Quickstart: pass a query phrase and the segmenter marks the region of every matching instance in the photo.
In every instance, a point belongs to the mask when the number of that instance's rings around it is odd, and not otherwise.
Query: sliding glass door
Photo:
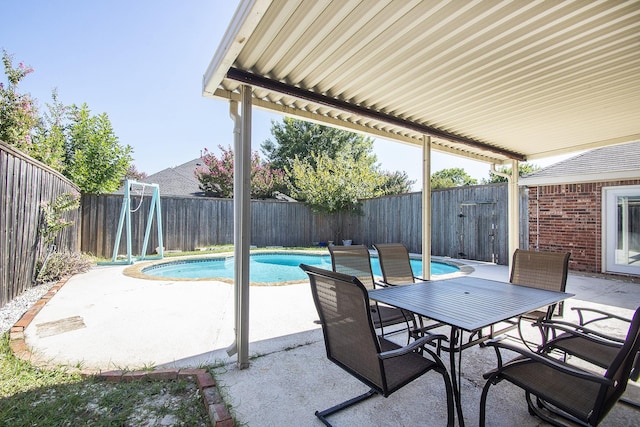
[[[605,267],[607,271],[640,275],[640,186],[624,186],[618,187],[603,188],[604,216]]]

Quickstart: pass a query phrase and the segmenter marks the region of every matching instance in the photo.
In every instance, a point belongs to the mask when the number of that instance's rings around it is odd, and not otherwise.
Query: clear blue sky
[[[41,111],[45,110],[53,89],[57,88],[60,100],[66,105],[87,103],[93,114],[107,113],[121,144],[132,145],[134,162],[139,170],[151,175],[165,168],[182,164],[199,156],[202,149],[215,150],[218,145],[232,146],[232,124],[228,112],[228,102],[201,96],[202,77],[237,7],[238,0],[192,0],[186,1],[106,0],[0,0],[0,8],[3,18],[0,27],[0,47],[13,55],[14,65],[22,61],[36,70],[24,79],[20,86],[21,92],[28,92],[37,100]],[[405,170],[411,179],[417,180],[415,190],[421,189],[421,152],[419,148],[377,139],[373,147],[383,170]],[[461,166],[472,176],[479,179],[488,177],[489,165],[438,153],[432,153],[432,171]],[[281,121],[281,116],[254,109],[253,149],[258,150],[261,143],[270,136],[271,120]]]

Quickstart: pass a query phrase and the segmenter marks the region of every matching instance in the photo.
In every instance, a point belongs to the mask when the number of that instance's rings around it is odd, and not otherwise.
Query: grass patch
[[[92,377],[86,378],[65,368],[43,369],[15,357],[10,349],[8,334],[4,333],[0,339],[0,425],[5,426],[132,426],[161,424],[176,426],[209,426],[210,422],[196,384],[192,380],[182,379],[169,381],[149,380],[115,383],[108,383]]]

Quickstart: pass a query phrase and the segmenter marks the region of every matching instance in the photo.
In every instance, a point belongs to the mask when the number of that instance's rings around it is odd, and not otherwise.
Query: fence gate
[[[459,205],[458,226],[458,242],[459,248],[457,256],[463,259],[470,259],[491,262],[498,262],[497,257],[495,244],[496,232],[496,201],[464,201]]]

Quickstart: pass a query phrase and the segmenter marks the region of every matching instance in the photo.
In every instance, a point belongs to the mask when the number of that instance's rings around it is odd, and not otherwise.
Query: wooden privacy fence
[[[44,250],[42,241],[38,232],[41,224],[41,202],[53,202],[60,194],[80,191],[77,187],[63,176],[45,165],[16,150],[0,141],[0,308],[33,285],[35,270]],[[73,225],[64,229],[56,240],[59,250],[79,251],[78,233],[79,229],[79,210],[64,213],[64,218],[73,221]]]
[[[233,200],[198,197],[179,197],[161,196],[163,240],[165,250],[190,251],[215,245],[233,243],[234,223]],[[325,217],[313,214],[308,207],[300,203],[254,200],[251,204],[252,218],[251,241],[254,246],[308,246],[320,236],[327,240],[330,235],[330,221]],[[98,256],[108,258],[112,257],[123,200],[123,195],[84,195],[82,199],[82,251]],[[132,208],[132,254],[140,254],[143,244],[151,198],[132,196],[131,204]],[[157,224],[153,221],[147,250],[148,254],[154,253],[158,245],[157,236]],[[126,235],[123,227],[121,242],[118,250],[118,254],[126,254]]]
[[[433,255],[495,262],[504,265],[508,264],[508,225],[507,208],[508,190],[506,184],[493,184],[489,185],[470,186],[433,190],[431,198],[432,225],[431,242]],[[369,245],[379,242],[404,242],[411,252],[422,253],[422,193],[412,193],[405,195],[385,197],[363,201],[364,215],[359,218],[358,227],[354,234],[359,242]],[[528,196],[525,188],[520,189],[520,246],[526,247],[528,240]]]
[[[421,211],[421,192],[364,200],[361,215],[347,215],[337,218],[314,214],[302,203],[252,200],[251,244],[258,246],[308,246],[313,243],[341,239],[351,239],[355,243],[371,244],[385,242],[404,242],[412,252],[421,253],[422,218]],[[496,262],[507,265],[508,240],[507,227],[507,186],[503,184],[436,190],[432,194],[432,254],[436,255]],[[161,196],[164,250],[193,250],[215,245],[233,243],[233,200],[195,197],[173,197]],[[82,251],[107,258],[112,256],[122,204],[122,195],[84,195],[82,199]],[[132,195],[132,254],[140,254],[142,247],[151,198]],[[521,189],[521,246],[528,241],[527,227],[527,193]],[[157,225],[153,222],[147,253],[154,253],[157,246]],[[118,254],[127,254],[124,229]]]

